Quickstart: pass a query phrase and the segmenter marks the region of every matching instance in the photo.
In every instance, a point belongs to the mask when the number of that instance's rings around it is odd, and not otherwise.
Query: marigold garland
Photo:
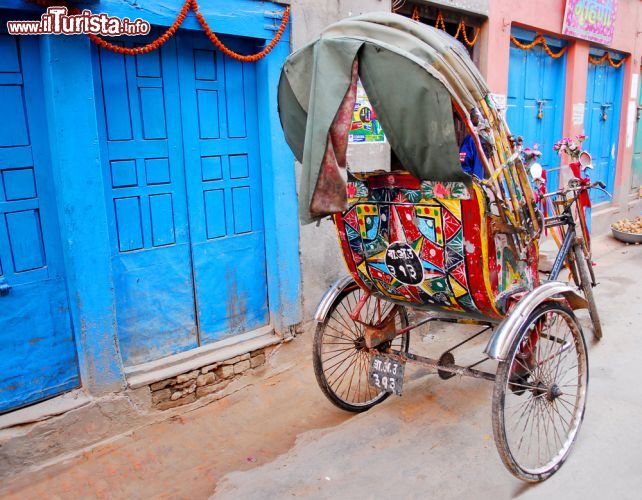
[[[624,57],[616,63],[611,57],[610,52],[605,52],[600,58],[596,58],[589,55],[589,62],[594,65],[600,65],[606,61],[608,62],[610,66],[616,69],[620,67],[625,63],[626,57]]]
[[[472,40],[469,39],[466,30],[467,27],[462,17],[458,23],[456,33],[452,36],[456,39],[460,38],[459,37],[460,33],[462,34],[464,42],[470,47],[474,46],[477,40],[481,30],[482,29],[478,27]],[[441,31],[447,32],[443,15],[441,11],[439,11],[436,19],[435,28],[443,30]]]
[[[140,55],[157,49],[169,40],[183,23],[190,9],[194,11],[196,18],[210,40],[221,52],[234,59],[244,62],[254,62],[266,56],[279,42],[288,24],[290,11],[290,7],[285,8],[280,25],[274,37],[268,45],[258,53],[250,55],[239,54],[225,46],[213,31],[201,13],[197,0],[186,0],[172,25],[161,35],[151,42],[143,46],[131,48],[122,46],[108,41],[96,35],[88,35],[91,41],[101,47],[120,54],[131,55]],[[49,7],[53,4],[66,5],[66,0],[28,0],[42,7]],[[81,11],[76,7],[70,9],[70,14],[77,14]]]
[[[446,31],[446,28],[444,19],[443,15],[441,11],[438,11],[438,14],[436,20],[435,27],[444,31]]]
[[[520,42],[513,36],[511,36],[511,42],[519,48],[523,50],[529,50],[541,43],[546,53],[552,58],[556,59],[561,57],[567,52],[568,46],[562,47],[559,51],[555,53],[551,50],[546,41],[544,37],[541,33],[537,33],[533,41],[525,44]]]
[[[130,55],[140,55],[157,49],[168,41],[175,33],[183,22],[192,5],[192,0],[186,0],[175,20],[169,28],[161,35],[151,42],[143,46],[131,48],[122,46],[109,42],[102,38],[96,35],[88,35],[91,41],[102,48],[121,54]]]
[[[471,42],[468,38],[466,31],[466,26],[464,23],[463,18],[460,22],[460,25],[462,29],[462,33],[463,37],[465,43],[470,47],[474,46],[479,36],[481,29],[479,28],[478,27],[473,38]]]
[[[290,8],[286,7],[279,27],[272,41],[261,51],[252,55],[243,55],[235,52],[225,46],[210,28],[204,17],[199,11],[199,7],[196,0],[190,0],[197,19],[208,37],[221,52],[234,59],[244,62],[254,62],[264,57],[276,46],[283,34],[287,26],[290,12]]]

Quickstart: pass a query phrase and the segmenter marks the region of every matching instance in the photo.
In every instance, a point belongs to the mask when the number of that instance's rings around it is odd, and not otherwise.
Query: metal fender
[[[531,291],[520,300],[512,311],[499,325],[492,335],[484,351],[491,359],[503,360],[507,358],[509,349],[520,330],[531,314],[541,303],[556,297],[563,296],[573,310],[577,309],[588,308],[588,302],[571,287],[563,282],[555,281],[548,281]]]
[[[331,307],[334,302],[344,289],[351,285],[356,284],[352,276],[348,275],[337,280],[327,291],[322,298],[317,307],[314,317],[315,321],[321,322],[325,321]]]

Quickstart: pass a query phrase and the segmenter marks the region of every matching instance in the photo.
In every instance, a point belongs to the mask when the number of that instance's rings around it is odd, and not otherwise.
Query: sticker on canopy
[[[386,252],[385,263],[391,275],[396,278],[399,282],[409,285],[416,285],[422,282],[424,278],[423,267],[418,255],[411,246],[403,242],[394,242],[388,246]]]

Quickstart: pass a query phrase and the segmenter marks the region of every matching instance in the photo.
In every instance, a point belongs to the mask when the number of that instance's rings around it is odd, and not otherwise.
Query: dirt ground
[[[596,251],[597,273],[600,284],[595,290],[604,325],[604,339],[599,344],[589,341],[590,383],[586,417],[572,455],[559,473],[544,484],[530,486],[515,479],[504,469],[494,446],[491,424],[491,382],[457,377],[444,382],[420,366],[409,365],[403,398],[393,397],[368,412],[355,416],[338,410],[327,401],[317,387],[311,365],[311,332],[279,348],[267,366],[253,375],[249,386],[213,404],[187,411],[162,422],[149,425],[45,470],[15,479],[0,490],[1,498],[29,499],[34,498],[193,498],[279,498],[290,497],[341,498],[394,496],[404,498],[508,498],[520,496],[527,498],[638,498],[642,487],[642,427],[642,387],[636,376],[642,356],[642,246],[624,246],[606,239]],[[435,327],[414,335],[411,346],[413,352],[437,354],[448,339],[448,346],[466,333]],[[481,352],[488,337],[482,337],[467,349],[458,363]]]

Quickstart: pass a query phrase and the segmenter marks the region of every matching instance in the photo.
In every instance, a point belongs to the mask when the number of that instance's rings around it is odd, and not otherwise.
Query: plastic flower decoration
[[[539,149],[539,144],[534,144],[532,148],[527,147],[523,149],[522,153],[524,161],[528,165],[533,162],[538,160],[542,156],[542,152]]]
[[[568,137],[565,137],[558,141],[554,144],[553,149],[560,155],[564,153],[571,157],[572,161],[578,161],[580,154],[582,150],[582,144],[586,139],[586,135],[577,135],[574,140]]]

